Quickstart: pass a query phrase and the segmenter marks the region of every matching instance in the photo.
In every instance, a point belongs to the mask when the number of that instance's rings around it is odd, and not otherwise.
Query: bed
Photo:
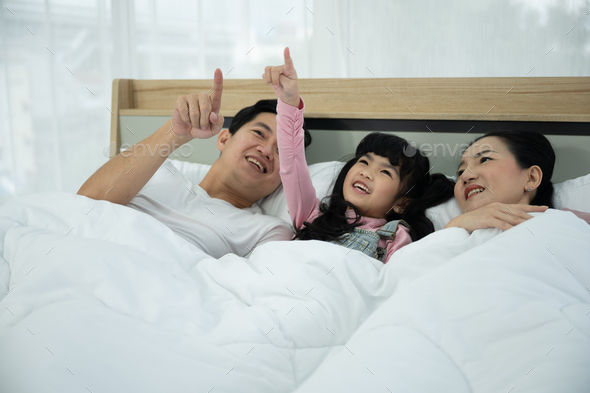
[[[442,391],[467,392],[585,392],[590,384],[590,226],[569,212],[552,209],[506,232],[488,228],[470,234],[459,228],[442,229],[398,251],[385,266],[359,252],[320,242],[272,242],[255,248],[248,259],[229,254],[217,259],[208,256],[154,218],[131,208],[60,192],[47,192],[15,199],[0,208],[0,392],[162,392],[419,392]],[[556,182],[556,206],[590,212],[590,166],[586,160],[590,153],[590,78],[451,78],[439,79],[302,80],[301,91],[306,101],[308,123],[317,142],[331,133],[339,140],[333,154],[344,156],[357,131],[389,130],[454,136],[471,140],[465,133],[472,125],[485,133],[486,127],[531,127],[557,137],[570,151],[583,153],[571,168],[562,163],[571,176]],[[209,90],[212,81],[158,81],[114,80],[111,156],[140,133],[139,126],[129,126],[130,117],[153,117],[148,133],[170,112],[177,95]],[[203,145],[203,151],[165,162],[141,193],[187,193],[207,172],[208,162],[194,162],[212,148]],[[258,79],[225,82],[222,114],[228,118],[242,107],[262,98],[272,98],[272,91]],[[341,163],[330,161],[309,165],[318,196],[325,196]],[[289,220],[281,188],[259,203],[264,212]],[[452,200],[427,212],[439,230],[459,211]]]

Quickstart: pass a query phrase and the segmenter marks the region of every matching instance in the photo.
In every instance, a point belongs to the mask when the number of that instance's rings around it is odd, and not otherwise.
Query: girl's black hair
[[[392,209],[385,217],[387,221],[402,219],[410,225],[410,234],[413,241],[418,240],[434,231],[433,223],[425,216],[425,209],[437,205],[449,199],[453,196],[454,183],[441,174],[430,175],[430,161],[420,150],[409,144],[406,140],[395,135],[375,132],[368,135],[357,146],[355,156],[344,165],[337,178],[331,194],[323,200],[320,206],[320,215],[312,222],[304,222],[304,226],[300,229],[296,229],[295,239],[306,240],[318,240],[331,241],[339,239],[342,235],[352,232],[354,228],[360,225],[362,214],[354,205],[344,200],[343,189],[344,181],[349,170],[365,154],[372,153],[387,158],[392,165],[400,167],[400,186],[397,197],[406,196],[412,200],[400,215]],[[356,220],[349,223],[345,213],[349,206],[356,214]]]
[[[492,137],[500,138],[506,145],[508,149],[514,156],[518,165],[523,169],[527,169],[535,165],[540,166],[542,173],[542,179],[540,184],[536,191],[535,197],[531,201],[530,205],[543,205],[553,209],[553,199],[554,189],[551,180],[553,173],[556,158],[554,150],[551,144],[543,134],[534,131],[518,130],[501,130],[488,133],[474,140],[470,145],[478,141],[483,138]]]

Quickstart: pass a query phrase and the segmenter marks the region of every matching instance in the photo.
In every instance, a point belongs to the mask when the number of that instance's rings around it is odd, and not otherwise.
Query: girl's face
[[[464,213],[469,212],[494,202],[500,202],[506,204],[529,204],[533,194],[527,191],[529,176],[529,170],[520,168],[515,158],[501,138],[495,137],[487,137],[479,140],[467,149],[463,155],[458,169],[457,180],[454,191],[455,197]]]
[[[343,191],[344,199],[358,208],[364,216],[376,218],[385,218],[388,213],[393,209],[399,191],[400,183],[400,178],[399,173],[400,167],[391,165],[389,159],[372,153],[367,153],[360,158],[351,168],[348,172],[344,181]],[[401,206],[398,212],[402,211]]]

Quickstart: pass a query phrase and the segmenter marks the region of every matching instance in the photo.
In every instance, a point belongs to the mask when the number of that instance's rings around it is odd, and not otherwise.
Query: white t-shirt
[[[176,169],[173,164],[167,161],[158,170],[142,190],[129,202],[127,206],[150,215],[162,222],[177,234],[201,249],[207,254],[218,258],[230,252],[245,257],[257,246],[268,241],[281,240],[290,240],[293,235],[291,228],[282,220],[276,217],[264,215],[256,204],[251,207],[239,209],[226,201],[211,197],[198,185],[194,185]]]

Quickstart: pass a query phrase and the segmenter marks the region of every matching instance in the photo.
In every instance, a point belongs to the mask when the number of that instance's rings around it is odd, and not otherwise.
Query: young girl
[[[285,65],[276,67],[266,67],[263,79],[271,85],[279,98],[277,108],[277,134],[280,164],[280,173],[291,218],[296,229],[295,239],[308,240],[314,239],[334,242],[349,248],[360,251],[385,263],[400,248],[433,232],[433,225],[425,215],[425,209],[438,204],[452,197],[454,183],[442,175],[430,175],[429,160],[402,138],[382,133],[372,133],[365,137],[357,147],[355,157],[346,163],[338,176],[328,203],[320,203],[314,189],[305,159],[304,147],[303,116],[304,103],[299,96],[297,76],[287,47],[284,53]]]

